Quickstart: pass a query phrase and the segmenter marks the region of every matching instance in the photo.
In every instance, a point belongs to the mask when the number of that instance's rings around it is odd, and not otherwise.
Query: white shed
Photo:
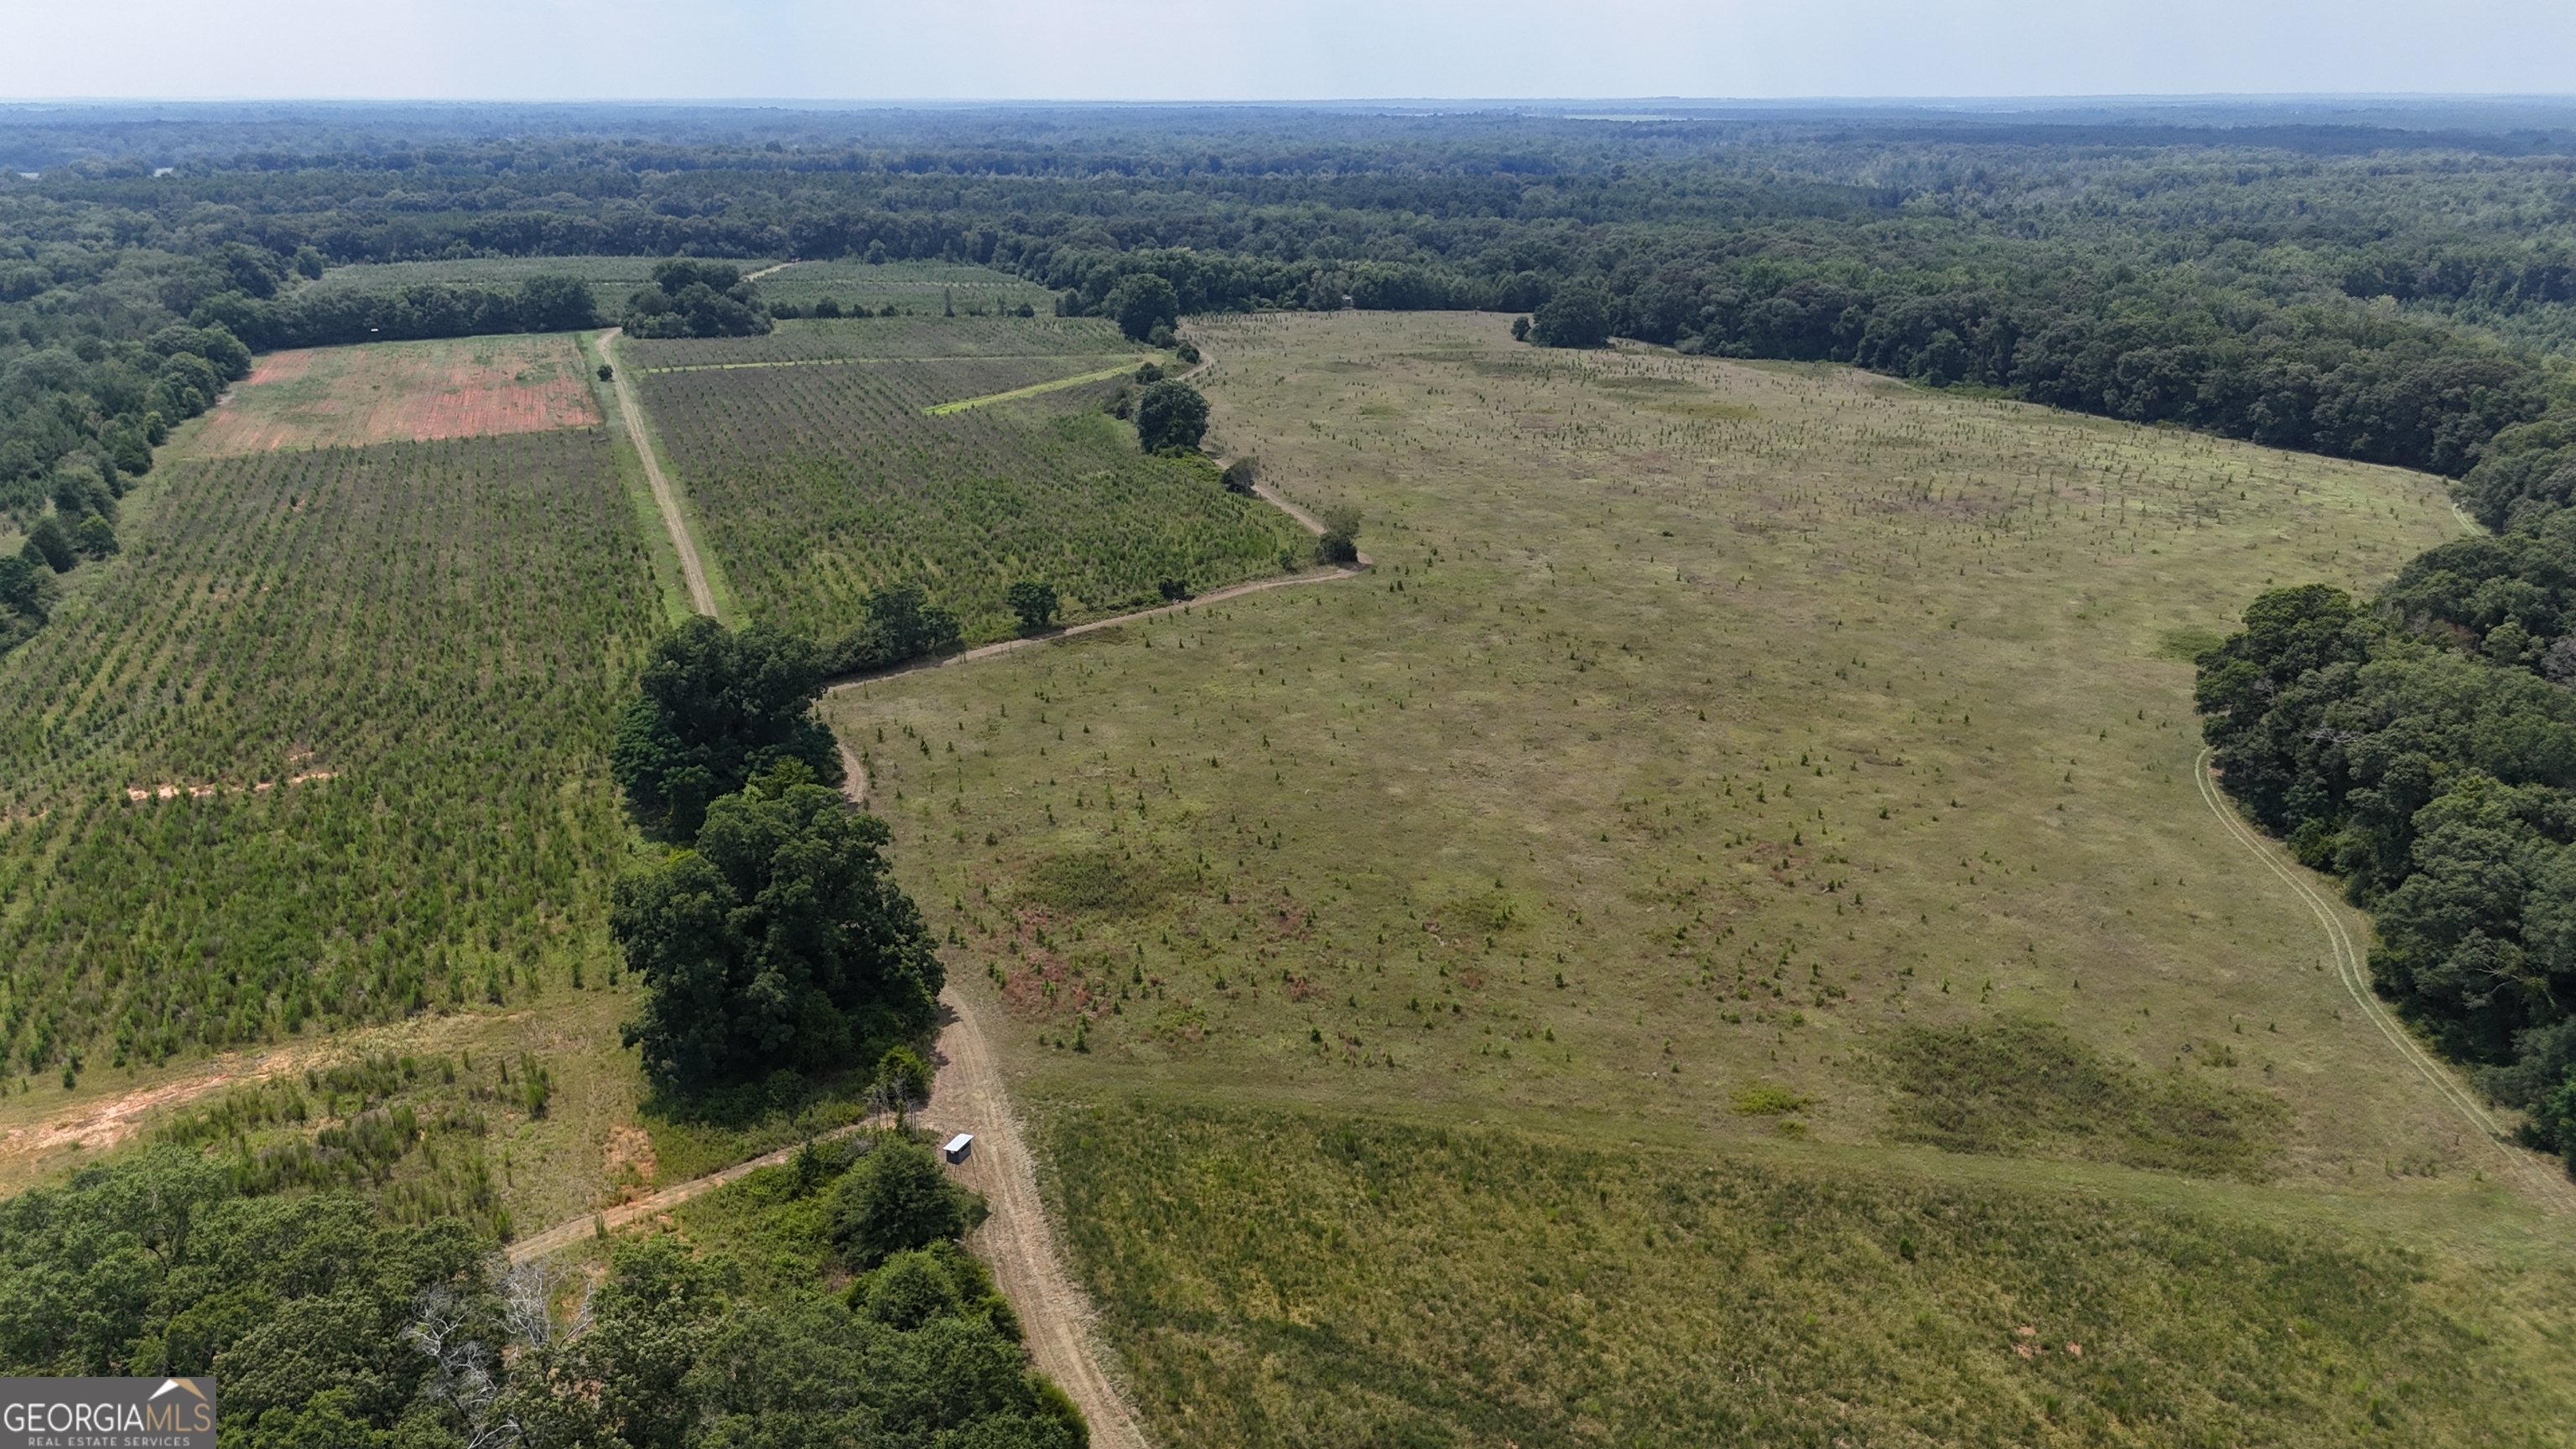
[[[945,1143],[942,1150],[946,1161],[952,1164],[959,1163],[965,1160],[971,1150],[974,1139],[972,1134],[960,1132]]]

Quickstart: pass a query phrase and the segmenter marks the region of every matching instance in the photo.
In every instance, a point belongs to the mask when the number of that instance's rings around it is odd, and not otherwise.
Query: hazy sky
[[[0,97],[1340,99],[1398,97],[1783,97],[2576,92],[2576,0],[1953,0],[1698,0],[1282,0],[1256,5],[1214,0],[267,0],[0,0]]]

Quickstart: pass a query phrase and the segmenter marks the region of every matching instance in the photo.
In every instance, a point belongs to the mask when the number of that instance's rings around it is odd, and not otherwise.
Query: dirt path
[[[743,281],[755,281],[791,266],[799,264],[799,259],[790,259],[744,275]]]
[[[1356,564],[1308,573],[1277,576],[1222,588],[1193,598],[1137,612],[1090,621],[1041,634],[989,644],[946,657],[927,659],[844,679],[829,685],[827,694],[913,673],[972,662],[1093,632],[1160,617],[1271,589],[1336,581],[1355,577],[1372,566],[1368,554],[1358,553]],[[1320,522],[1266,485],[1255,483],[1254,492],[1319,537],[1324,530]],[[864,779],[845,747],[843,753],[855,779]]]
[[[621,335],[621,328],[608,328],[600,334],[601,355],[612,359],[613,384],[629,437],[642,462],[654,498],[677,553],[694,608],[701,614],[714,617],[718,612],[698,552],[681,513],[674,490],[659,464],[628,369],[610,347]]]
[[[679,1184],[631,1202],[575,1218],[513,1242],[507,1252],[512,1263],[525,1262],[562,1250],[599,1233],[603,1224],[609,1230],[668,1211],[674,1206],[736,1180],[760,1168],[787,1163],[802,1146],[801,1142]],[[824,1139],[850,1135],[868,1126],[862,1122],[819,1135]]]
[[[1144,1449],[1147,1443],[1124,1399],[1101,1368],[1091,1304],[1064,1267],[1027,1148],[999,1066],[982,1029],[978,1014],[987,1009],[969,993],[952,988],[943,998],[954,1016],[938,1041],[942,1060],[931,1101],[918,1120],[938,1134],[974,1133],[973,1149],[957,1177],[984,1195],[992,1214],[968,1242],[993,1271],[998,1287],[1019,1312],[1036,1366],[1071,1397],[1089,1422],[1094,1449]]]
[[[2305,878],[2282,864],[2274,847],[2249,827],[2224,798],[2209,767],[2210,750],[2204,749],[2196,759],[2194,770],[2204,802],[2232,837],[2253,853],[2319,919],[2337,977],[2360,1010],[2399,1055],[2423,1077],[2476,1134],[2488,1142],[2511,1173],[2526,1183],[2551,1213],[2576,1209],[2576,1187],[2546,1159],[2516,1147],[2474,1092],[2423,1048],[2376,998],[2363,961],[2337,908]]]

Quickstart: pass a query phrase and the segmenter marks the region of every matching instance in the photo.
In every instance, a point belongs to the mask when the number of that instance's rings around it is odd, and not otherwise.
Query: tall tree
[[[1137,397],[1134,412],[1140,445],[1146,452],[1158,452],[1168,447],[1197,448],[1206,433],[1209,411],[1207,399],[1188,383],[1169,379],[1148,383]]]
[[[611,755],[611,769],[639,816],[685,841],[695,835],[708,800],[739,789],[752,775],[783,759],[802,760],[816,779],[835,786],[845,777],[836,742],[809,710],[822,691],[822,658],[811,641],[762,624],[734,634],[712,619],[696,617],[656,643],[639,679],[640,695],[621,722]]]
[[[862,1044],[906,1036],[930,1022],[945,974],[917,908],[893,880],[881,849],[892,837],[884,822],[859,812],[792,759],[710,807],[694,848],[619,881],[611,922],[613,934],[650,989],[642,1016],[625,1029],[653,1081],[682,1091],[763,1076],[783,1065],[819,1072],[849,1065]]]

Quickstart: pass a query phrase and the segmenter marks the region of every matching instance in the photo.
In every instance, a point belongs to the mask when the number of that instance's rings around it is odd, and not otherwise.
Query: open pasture
[[[1480,318],[1258,320],[1206,328],[1217,436],[1303,504],[1360,506],[1376,572],[1352,584],[1246,598],[1078,643],[835,695],[835,722],[863,748],[921,897],[948,906],[978,975],[999,970],[1032,1035],[1088,1046],[1066,1072],[1362,1098],[1384,1096],[1664,1119],[1726,1138],[1773,1131],[1773,1117],[1733,1110],[1748,1081],[1780,1083],[1813,1136],[1860,1143],[1890,1130],[1885,1090],[1860,1063],[1897,1030],[2025,1016],[2055,1023],[2122,1063],[2278,1097],[2296,1108],[2277,1170],[2336,1181],[2499,1167],[2351,1009],[2305,908],[2271,892],[2198,798],[2188,650],[2273,577],[2368,579],[2457,527],[2437,480],[1912,389],[1841,370],[1514,350]]]
[[[522,1003],[602,974],[608,875],[631,837],[607,777],[605,753],[629,670],[662,620],[659,595],[605,432],[584,430],[187,460],[167,464],[129,504],[126,547],[35,641],[0,660],[0,950],[7,964],[9,1072],[37,1076],[162,1060],[193,1047],[276,1041],[318,1027],[396,1018],[430,1005]]]
[[[640,380],[649,413],[746,612],[832,639],[863,621],[866,593],[896,582],[919,582],[934,603],[958,611],[970,639],[1001,638],[1017,629],[1002,596],[1020,578],[1053,582],[1071,623],[1154,598],[1167,578],[1199,592],[1277,570],[1282,550],[1306,548],[1306,534],[1268,505],[1227,492],[1204,464],[1139,456],[1131,427],[1099,412],[1097,404],[1116,383],[1110,379],[933,417],[928,408],[1118,365],[1121,357],[1048,351],[1060,322],[893,321],[829,324],[825,339],[885,349],[861,358],[807,366],[687,365],[688,370],[646,371]],[[781,347],[619,343],[620,354],[641,371],[672,355],[756,363],[805,344],[800,334]]]
[[[1074,1251],[1158,1442],[1178,1449],[1369,1444],[1570,1446],[1651,1444],[2462,1445],[2557,1443],[2567,1408],[2562,1351],[2541,1344],[2524,1314],[2567,1284],[2563,1266],[2479,1266],[2329,1222],[2284,1220],[2242,1200],[2175,1202],[2132,1175],[2063,1186],[2034,1174],[1960,1179],[1908,1162],[1715,1154],[1624,1141],[1153,1098],[1095,1099],[1050,1113],[1046,1135]]]
[[[2563,1257],[2565,1222],[2541,1224],[2513,1151],[2472,1133],[2377,1035],[2332,973],[2316,920],[2209,817],[2195,787],[2189,657],[2271,579],[2369,585],[2458,528],[2440,480],[1924,390],[1834,368],[1516,349],[1492,317],[1349,316],[1197,322],[1220,450],[1255,454],[1290,499],[1361,507],[1375,571],[1350,582],[1241,599],[1041,650],[841,690],[825,710],[865,763],[907,883],[949,938],[952,980],[1001,998],[1032,1061],[1023,1082],[1049,1121],[1093,1107],[1169,1124],[1205,1105],[1347,1113],[1648,1143],[1722,1162],[1822,1161],[1862,1182],[1892,1156],[1935,1177],[2007,1181],[2046,1217],[2073,1186],[2368,1244],[2401,1232],[2441,1258],[2459,1304],[2492,1290],[2528,1329],[2558,1270],[2488,1270],[2492,1241]],[[1160,1382],[1200,1383],[1154,1416],[1175,1442],[1264,1441],[1187,1403],[1239,1392],[1286,1404],[1378,1341],[1427,1345],[1406,1395],[1450,1403],[1491,1371],[1421,1317],[1365,1343],[1248,1286],[1232,1312],[1211,1285],[1229,1252],[1148,1211],[1094,1207],[1157,1153],[1077,1168],[1088,1126],[1054,1136],[1081,1268],[1113,1312],[1112,1337]],[[1634,1359],[1636,1383],[1693,1372],[1652,1313],[1625,1319],[1578,1284],[1591,1306],[1565,1352]],[[1556,1252],[1532,1240],[1461,1270],[1455,1316],[1511,1316]],[[1751,1260],[1793,1304],[1837,1270],[1779,1243]],[[1370,1176],[1386,1204],[1448,1190],[1389,1152]],[[1342,1443],[1361,1426],[1282,1407],[1279,1442]],[[1366,1194],[1322,1215],[1310,1255],[1378,1220]],[[2196,1390],[2180,1378],[2130,1401],[2164,1423],[2193,1421]],[[2019,1303],[2012,1247],[1963,1278],[1995,1305]],[[1301,1148],[1225,1182],[1325,1170]],[[1562,1442],[1592,1442],[1610,1418],[1568,1405]],[[1729,1258],[1685,1281],[1723,1295],[1750,1269]],[[1438,1277],[1444,1247],[1428,1236],[1394,1256]]]
[[[284,449],[485,436],[598,426],[602,420],[571,337],[554,335],[518,335],[375,344],[273,352],[206,418],[186,447],[197,456],[244,454]]]

